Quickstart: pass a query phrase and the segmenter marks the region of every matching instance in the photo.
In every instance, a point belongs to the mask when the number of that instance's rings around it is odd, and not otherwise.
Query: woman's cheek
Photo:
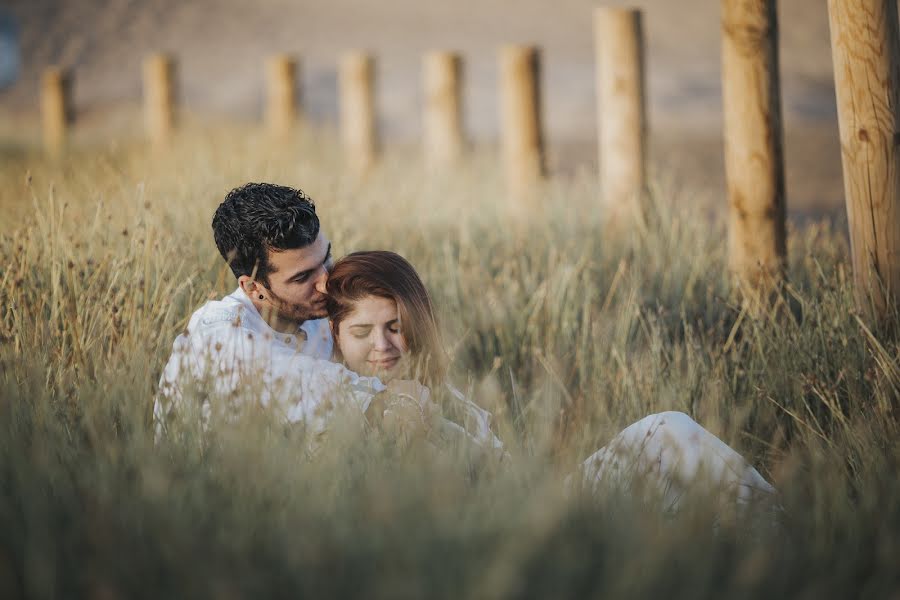
[[[392,342],[395,347],[403,354],[406,354],[408,347],[404,338],[403,335],[398,333],[397,335],[396,333]]]
[[[368,356],[368,347],[357,347],[355,354],[357,366],[357,372],[368,376],[372,375],[373,367],[367,360]]]
[[[346,364],[352,371],[362,375],[370,375],[370,366],[367,360],[367,350],[364,344],[358,340],[349,335],[347,336],[340,336],[339,341],[340,348]]]

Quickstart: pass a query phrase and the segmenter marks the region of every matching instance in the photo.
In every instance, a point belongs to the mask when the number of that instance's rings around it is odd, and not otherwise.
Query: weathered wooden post
[[[646,141],[647,133],[645,99],[644,55],[641,11],[635,9],[605,7],[594,9],[594,23],[598,129],[599,175],[605,218],[610,225],[620,225],[643,212],[643,201],[646,190]]]
[[[429,52],[423,60],[425,105],[423,123],[425,153],[427,164],[433,168],[446,167],[458,161],[463,154],[464,142],[462,127],[461,90],[462,60],[458,54],[449,52]]]
[[[728,224],[730,268],[746,292],[761,293],[760,299],[783,277],[786,257],[785,193],[783,153],[783,135],[778,68],[778,31],[775,0],[722,0],[722,72],[725,164],[729,211]]]
[[[900,156],[897,146],[900,141],[900,42],[898,38],[898,16],[896,0],[829,0],[828,4],[842,155],[843,173],[853,266],[858,302],[865,312],[879,321],[887,317],[900,296]]]
[[[520,197],[529,192],[544,175],[544,155],[541,114],[539,50],[535,47],[507,45],[500,49],[501,119],[502,152],[508,189],[513,197]]]
[[[68,125],[72,111],[72,80],[71,73],[55,66],[46,68],[43,72],[41,80],[41,111],[43,142],[45,151],[51,156],[56,157],[60,155],[65,145]]]
[[[164,54],[157,54],[145,58],[143,66],[143,75],[145,102],[145,122],[148,136],[154,144],[163,144],[169,141],[175,129],[175,62],[173,58]]]
[[[340,131],[346,157],[350,168],[359,175],[369,170],[376,163],[378,144],[376,118],[374,107],[374,59],[368,54],[357,52],[344,54],[340,62]]]
[[[269,130],[274,136],[285,137],[295,126],[298,118],[297,99],[297,81],[298,65],[295,58],[284,55],[278,55],[267,58],[266,65],[267,94],[265,118]]]

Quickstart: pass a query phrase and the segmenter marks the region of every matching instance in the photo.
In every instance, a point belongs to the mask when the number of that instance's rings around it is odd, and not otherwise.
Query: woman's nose
[[[388,351],[391,347],[391,343],[383,333],[384,332],[376,332],[374,336],[374,349],[380,351]]]

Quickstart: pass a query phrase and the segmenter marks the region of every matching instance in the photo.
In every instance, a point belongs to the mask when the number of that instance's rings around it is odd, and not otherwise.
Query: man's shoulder
[[[304,322],[300,328],[307,339],[303,346],[302,352],[307,355],[327,360],[331,358],[334,346],[329,322],[327,318],[309,320]]]
[[[327,318],[314,319],[305,321],[300,327],[309,337],[315,336],[327,339],[330,339],[331,335],[331,331],[329,319]]]
[[[246,306],[236,298],[234,293],[221,299],[209,300],[194,312],[189,322],[188,329],[196,332],[228,326],[255,329],[253,311],[247,310]]]
[[[208,302],[194,313],[191,320],[197,327],[203,328],[225,323],[238,325],[243,312],[242,307],[228,304],[218,301]]]

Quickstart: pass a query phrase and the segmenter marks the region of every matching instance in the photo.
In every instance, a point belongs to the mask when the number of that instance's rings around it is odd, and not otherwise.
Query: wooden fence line
[[[72,98],[72,85],[73,81],[71,73],[59,67],[52,66],[47,68],[42,72],[40,101],[43,142],[44,151],[52,157],[57,157],[62,153],[68,134],[68,124],[71,118],[73,105]]]
[[[728,224],[730,269],[748,291],[764,292],[783,277],[786,256],[785,197],[781,107],[778,71],[778,31],[775,0],[722,0],[722,71],[725,166],[729,208]]]
[[[451,52],[428,52],[423,59],[424,106],[423,115],[423,142],[426,160],[430,167],[439,169],[452,166],[459,161],[464,151],[464,138],[462,122],[462,96],[461,92],[462,60],[458,54]]]
[[[266,85],[267,92],[266,99],[265,120],[270,133],[279,138],[285,138],[296,128],[299,113],[298,108],[297,86],[298,80],[298,61],[291,56],[279,54],[268,58],[265,63]]]
[[[143,75],[145,111],[145,121],[148,138],[155,144],[160,145],[168,143],[174,132],[176,124],[175,103],[176,87],[175,89],[176,65],[174,58],[165,54],[155,54],[146,58],[143,65]]]
[[[900,41],[896,0],[828,0],[845,188],[854,273],[860,305],[880,319],[893,314],[900,291],[900,155],[897,150],[900,124]],[[722,72],[725,164],[729,206],[729,268],[748,289],[767,290],[784,277],[786,246],[783,131],[778,73],[778,28],[775,0],[722,0]],[[618,212],[634,212],[646,189],[646,112],[642,13],[638,10],[601,8],[594,12],[599,165],[603,203],[611,218]],[[541,119],[540,54],[536,47],[507,45],[499,50],[499,88],[502,160],[508,188],[515,197],[533,189],[546,173]],[[423,126],[425,154],[430,164],[448,165],[458,159],[464,148],[461,103],[461,58],[453,53],[429,53],[423,60],[425,99]],[[377,160],[378,136],[374,106],[374,58],[358,52],[342,56],[339,67],[341,136],[350,168],[361,173],[371,168]],[[175,61],[167,55],[152,55],[143,62],[146,131],[153,142],[166,142],[175,130]],[[72,112],[71,73],[51,66],[42,75],[40,97],[43,143],[48,154],[58,155],[64,148]],[[267,63],[268,98],[265,118],[273,132],[289,131],[297,119],[297,65],[291,57],[277,56]]]
[[[620,227],[642,212],[646,186],[646,141],[647,133],[645,99],[644,55],[641,11],[634,9],[602,7],[594,10],[594,24],[599,170],[602,204],[607,224]]]
[[[545,174],[545,163],[541,117],[540,76],[540,55],[537,47],[508,45],[502,47],[499,54],[500,72],[500,95],[501,141],[507,186],[512,196],[519,197],[530,192]]]
[[[900,156],[897,146],[900,135],[900,35],[898,31],[898,12],[896,0],[829,0],[828,6],[835,79],[845,192],[851,247],[851,253],[858,304],[868,316],[878,322],[890,317],[900,295]]]
[[[339,69],[340,107],[340,131],[346,157],[349,167],[358,174],[363,174],[373,167],[377,159],[378,143],[377,125],[374,104],[374,95],[375,61],[371,55],[360,52],[350,52],[341,57]]]

